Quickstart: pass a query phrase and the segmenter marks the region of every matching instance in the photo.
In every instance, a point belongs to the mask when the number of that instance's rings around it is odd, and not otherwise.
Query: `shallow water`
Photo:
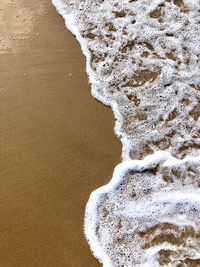
[[[75,1],[53,0],[53,4],[64,18],[68,29],[76,36],[87,59],[87,71],[92,90],[93,96],[112,108],[116,121],[115,132],[123,144],[122,153],[123,162],[116,167],[111,182],[107,185],[98,189],[92,193],[86,208],[85,225],[85,235],[94,254],[104,266],[198,266],[200,257],[199,225],[200,209],[200,196],[199,192],[200,178],[200,125],[199,121],[200,109],[200,2],[196,0],[192,1],[186,0],[144,0],[127,0]]]

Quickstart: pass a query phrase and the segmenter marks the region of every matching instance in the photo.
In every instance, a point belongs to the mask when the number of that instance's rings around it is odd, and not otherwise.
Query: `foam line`
[[[153,169],[160,164],[167,166],[178,166],[183,165],[186,163],[194,163],[200,166],[200,156],[194,157],[190,157],[180,160],[174,157],[170,153],[163,151],[159,151],[151,155],[146,157],[142,160],[135,160],[125,161],[117,165],[114,170],[113,176],[109,183],[97,189],[91,193],[89,200],[86,206],[86,216],[84,228],[86,237],[90,245],[92,251],[94,255],[105,267],[109,267],[113,266],[109,259],[108,255],[103,250],[97,236],[96,230],[99,222],[97,214],[99,205],[100,205],[101,197],[110,192],[114,191],[117,186],[121,183],[125,174],[131,171],[141,172],[148,169]],[[200,193],[187,193],[187,196],[183,193],[177,192],[173,192],[173,194],[168,193],[168,195],[161,196],[161,199],[156,198],[155,200],[158,204],[162,202],[169,201],[171,197],[171,202],[182,201],[186,203],[188,200],[199,204],[200,205]],[[146,209],[146,216],[148,216],[148,203]],[[145,266],[150,266],[149,264]]]
[[[86,0],[82,1],[70,0],[52,0],[54,5],[59,13],[63,16],[66,26],[76,37],[86,58],[86,69],[91,87],[92,96],[112,108],[116,120],[115,127],[115,133],[122,143],[122,162],[115,167],[113,176],[109,183],[92,192],[86,207],[84,231],[94,256],[106,267],[122,265],[127,267],[138,266],[160,266],[163,251],[171,250],[169,260],[173,266],[198,258],[200,247],[197,241],[199,228],[198,222],[200,215],[200,139],[199,135],[200,127],[199,105],[200,101],[200,37],[199,16],[200,4],[199,0],[185,0],[181,1],[169,0],[141,0],[133,1],[125,0],[121,1],[117,0]],[[156,246],[153,239],[149,234],[154,228],[152,235],[166,234],[163,225],[169,228],[168,235],[172,231],[176,240],[182,234],[185,238],[184,245],[173,245],[168,241]],[[130,230],[128,226],[116,231],[117,224],[120,220],[132,225]],[[116,243],[119,235],[119,240],[123,240],[125,231],[126,242]],[[145,250],[145,242],[149,243],[149,248]],[[131,237],[131,241],[127,240],[132,230]],[[183,253],[186,246],[187,253]],[[130,175],[130,170],[135,173]]]
[[[101,87],[97,81],[97,79],[96,75],[90,66],[91,54],[88,49],[86,41],[82,37],[77,26],[77,22],[74,17],[72,13],[72,15],[70,15],[66,8],[66,3],[65,5],[64,1],[58,0],[52,0],[52,2],[55,7],[60,15],[64,18],[65,22],[65,24],[68,29],[76,38],[80,45],[82,51],[86,58],[86,72],[87,72],[90,83],[93,85],[91,90],[92,96],[107,106],[111,106],[111,103],[105,99],[99,94],[98,93],[100,87]]]

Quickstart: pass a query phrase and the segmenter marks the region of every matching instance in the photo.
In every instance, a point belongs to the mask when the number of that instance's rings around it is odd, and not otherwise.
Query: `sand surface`
[[[50,1],[14,0],[1,0],[0,5],[0,90],[1,94],[0,149],[0,184],[0,266],[4,267],[67,266],[100,266],[93,257],[83,234],[83,222],[85,205],[91,191],[107,182],[111,177],[114,166],[120,161],[121,145],[113,133],[114,121],[111,110],[92,98],[85,70],[85,60],[75,39],[65,28],[63,19],[59,16]]]

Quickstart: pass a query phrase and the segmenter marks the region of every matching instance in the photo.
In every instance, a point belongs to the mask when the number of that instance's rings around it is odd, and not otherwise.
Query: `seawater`
[[[150,267],[163,266],[200,266],[200,111],[200,0],[62,0],[53,0],[53,4],[65,20],[66,26],[76,37],[87,60],[86,68],[94,97],[112,108],[116,121],[115,132],[122,143],[122,163],[116,166],[111,181],[106,185],[92,192],[86,207],[84,229],[86,238],[94,255],[105,267],[114,266],[146,266]]]

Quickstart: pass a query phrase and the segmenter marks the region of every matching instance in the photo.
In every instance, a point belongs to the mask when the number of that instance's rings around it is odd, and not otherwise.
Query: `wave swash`
[[[139,266],[200,266],[200,107],[200,0],[64,0],[53,0],[53,4],[64,18],[68,29],[75,35],[87,60],[87,71],[92,89],[92,95],[106,105],[111,106],[116,119],[115,131],[122,143],[122,163],[116,166],[112,179],[108,184],[92,192],[86,207],[85,222],[84,227],[87,240],[94,255],[105,267],[114,266],[126,267]]]

